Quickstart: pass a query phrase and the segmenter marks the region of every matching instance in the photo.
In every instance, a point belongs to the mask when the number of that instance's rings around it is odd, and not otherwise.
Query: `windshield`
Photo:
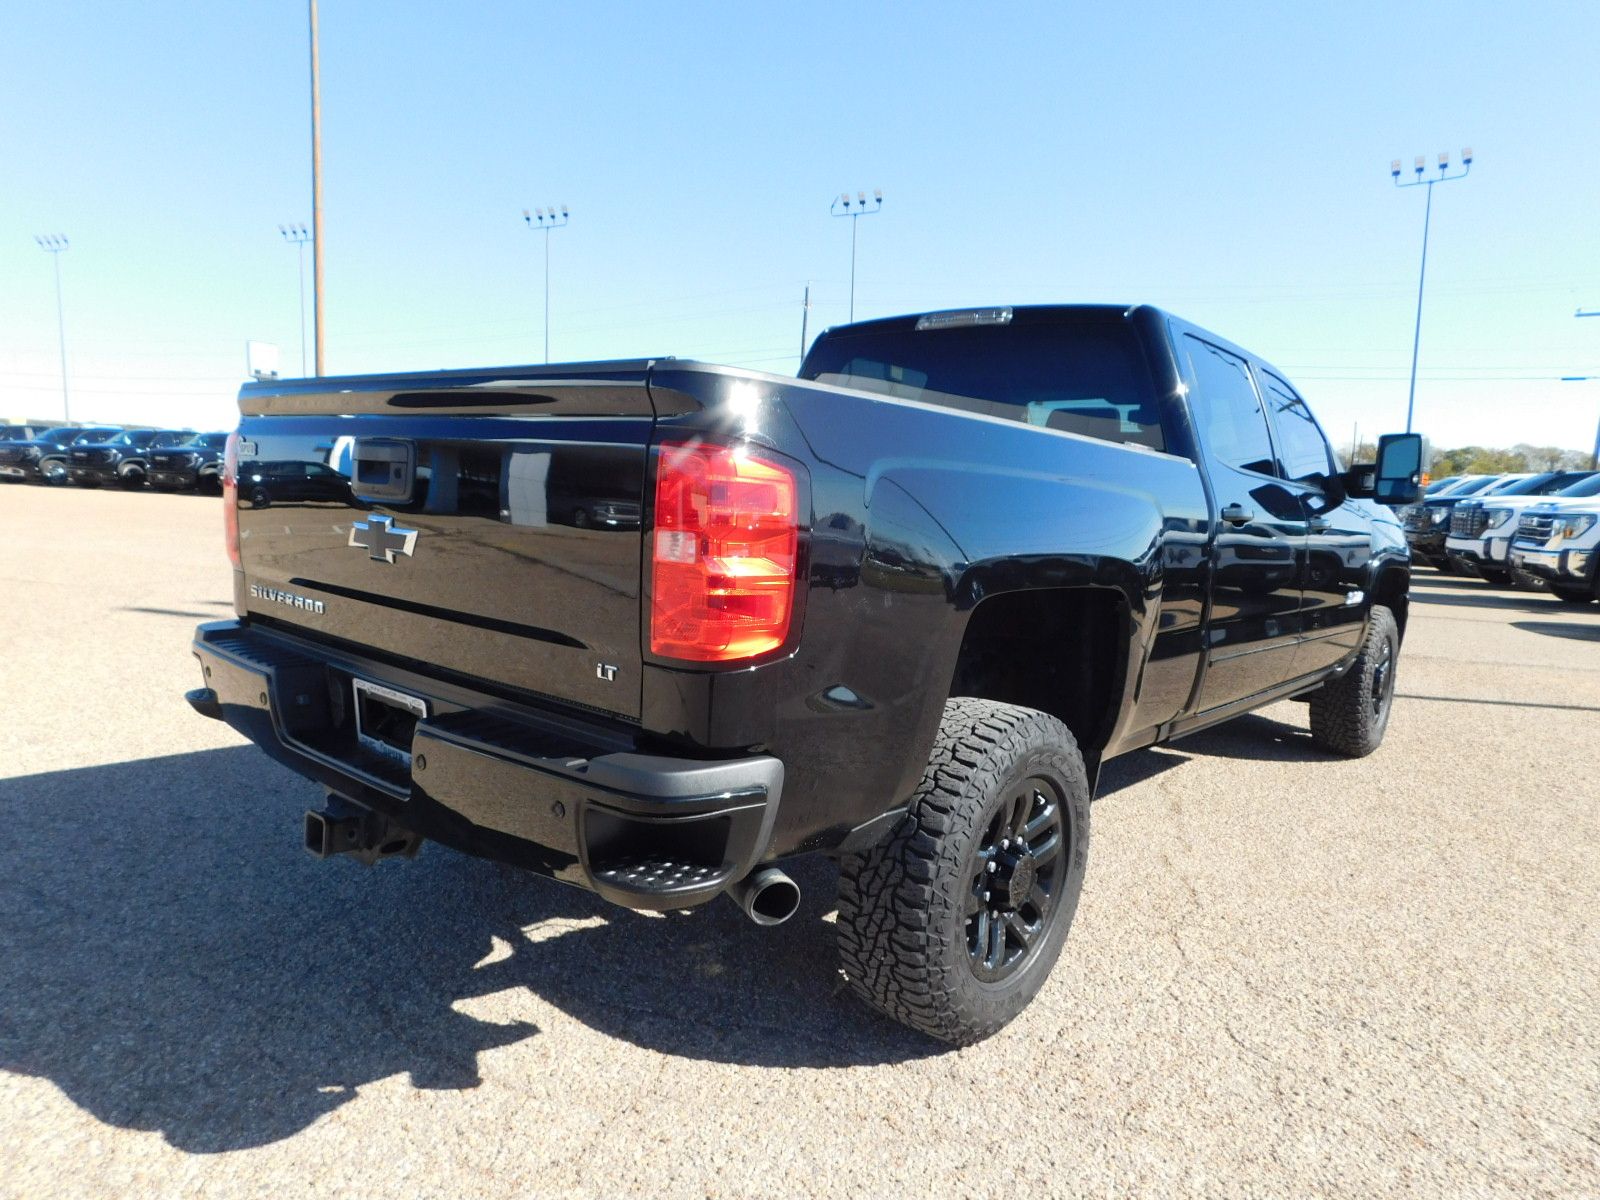
[[[898,323],[888,327],[851,330],[819,338],[802,366],[799,377],[1113,441],[1163,448],[1155,390],[1134,332],[1121,317],[1086,315],[1020,319],[1015,323],[960,326],[917,330]]]
[[[46,442],[69,442],[79,434],[80,430],[74,427],[58,427],[41,433],[36,440]]]
[[[1458,485],[1450,488],[1442,494],[1453,497],[1460,497],[1475,494],[1484,490],[1501,477],[1495,476],[1484,476],[1465,480]]]
[[[74,445],[85,445],[105,443],[116,437],[120,431],[112,430],[92,430],[83,432],[72,441]]]
[[[1594,473],[1586,476],[1578,481],[1553,495],[1560,497],[1592,497],[1600,494],[1600,473]]]
[[[6,441],[27,440],[30,432],[24,428],[5,428],[0,430],[0,441]]]
[[[188,446],[210,448],[221,448],[225,446],[228,435],[224,433],[206,433],[197,435],[184,444]]]
[[[1430,495],[1440,494],[1460,482],[1460,477],[1451,476],[1432,481],[1425,490],[1425,494]]]
[[[1576,473],[1551,472],[1518,479],[1492,491],[1495,496],[1534,496],[1550,494],[1556,492],[1576,479]]]

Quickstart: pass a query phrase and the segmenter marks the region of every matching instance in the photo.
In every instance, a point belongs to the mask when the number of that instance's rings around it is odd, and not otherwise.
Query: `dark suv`
[[[30,441],[38,437],[47,430],[46,426],[21,424],[15,425],[7,424],[0,427],[0,442],[19,442]]]
[[[255,462],[239,473],[238,492],[253,508],[264,508],[273,504],[313,502],[349,503],[351,499],[349,479],[324,463],[292,460]]]
[[[153,450],[149,457],[147,479],[150,486],[158,490],[197,490],[201,488],[218,489],[223,455],[228,434],[224,432],[208,432],[194,435],[181,443]]]
[[[46,431],[31,441],[17,442],[0,442],[0,478],[41,481],[53,484],[64,483],[68,477],[68,457],[71,447],[76,444],[88,445],[102,442],[118,435],[122,431],[114,428],[87,429],[76,427],[58,427]]]
[[[156,449],[178,444],[192,436],[192,431],[139,429],[125,431],[103,441],[92,444],[74,444],[70,449],[67,463],[69,476],[72,482],[81,486],[97,486],[114,483],[129,488],[141,486],[145,481],[150,453]]]

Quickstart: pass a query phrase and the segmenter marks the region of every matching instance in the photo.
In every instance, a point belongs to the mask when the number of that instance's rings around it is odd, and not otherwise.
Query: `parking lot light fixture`
[[[1391,160],[1391,174],[1396,188],[1426,186],[1427,192],[1423,242],[1414,333],[1413,354],[1408,395],[1406,433],[1412,430],[1421,320],[1431,213],[1432,190],[1436,184],[1463,179],[1469,174],[1473,160],[1472,149],[1468,147],[1462,150],[1462,167],[1456,174],[1449,174],[1449,153],[1441,152],[1438,156],[1438,175],[1432,178],[1424,178],[1426,167],[1426,156],[1419,155],[1414,158],[1415,179],[1403,183],[1400,178],[1400,160]]]
[[[300,338],[301,342],[302,378],[307,375],[306,339],[305,270],[305,245],[312,240],[309,230],[302,224],[279,225],[280,234],[287,243],[297,245],[299,254]]]
[[[881,189],[874,189],[872,207],[868,208],[868,200],[864,191],[858,191],[853,202],[848,191],[842,192],[833,202],[830,208],[831,215],[838,217],[847,217],[851,219],[851,263],[849,305],[849,320],[854,321],[854,297],[856,273],[857,223],[860,217],[878,213],[882,209],[883,197]]]
[[[567,204],[561,204],[558,211],[554,204],[547,209],[540,207],[531,213],[526,208],[522,212],[523,220],[530,230],[541,230],[544,235],[544,361],[547,365],[550,361],[549,344],[549,287],[550,275],[549,234],[555,229],[563,227],[569,223],[570,213]]]
[[[58,321],[58,344],[59,348],[64,422],[70,424],[70,402],[64,328],[64,309],[62,291],[61,254],[69,249],[69,239],[64,234],[35,235],[36,244],[53,257]]]

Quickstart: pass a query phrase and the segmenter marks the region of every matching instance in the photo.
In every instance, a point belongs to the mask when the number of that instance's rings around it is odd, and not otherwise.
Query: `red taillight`
[[[796,479],[791,470],[738,449],[703,443],[667,443],[660,447],[655,502],[650,647],[658,656],[697,661],[732,661],[756,656],[781,647],[788,636],[797,581],[798,523]]]
[[[239,434],[235,431],[227,438],[222,470],[222,493],[224,516],[225,541],[229,558],[234,567],[242,567],[237,506],[237,483]]]

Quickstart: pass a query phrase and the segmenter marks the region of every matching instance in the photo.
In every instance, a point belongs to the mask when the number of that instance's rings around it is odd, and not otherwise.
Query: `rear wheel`
[[[890,1017],[935,1038],[957,1044],[974,1043],[996,1032],[1020,1013],[1041,988],[1065,941],[1081,889],[1088,851],[1090,798],[1084,762],[1071,733],[1056,719],[1035,710],[970,697],[948,700],[934,750],[904,820],[886,840],[864,854],[848,856],[841,867],[837,941],[844,971],[856,994]]]
[[[1399,646],[1398,626],[1390,609],[1382,606],[1372,607],[1367,631],[1354,662],[1342,677],[1324,685],[1311,695],[1309,716],[1312,738],[1318,746],[1350,757],[1363,757],[1381,745],[1392,706]]]

